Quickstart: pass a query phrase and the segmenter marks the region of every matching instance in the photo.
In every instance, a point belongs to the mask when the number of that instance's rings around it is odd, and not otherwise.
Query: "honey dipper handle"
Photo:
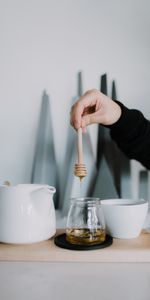
[[[79,128],[78,131],[78,137],[77,144],[78,158],[78,164],[83,164],[83,154],[82,139],[82,128]]]

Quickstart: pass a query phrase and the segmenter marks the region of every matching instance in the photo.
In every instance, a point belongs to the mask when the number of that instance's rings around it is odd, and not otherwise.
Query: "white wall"
[[[0,0],[0,183],[7,179],[15,183],[29,181],[34,151],[35,141],[42,92],[45,87],[51,96],[56,152],[58,161],[61,165],[63,160],[69,116],[70,102],[71,97],[76,94],[76,75],[79,70],[84,70],[84,89],[95,88],[99,87],[99,75],[108,71],[109,79],[116,78],[118,87],[118,94],[121,100],[127,105],[141,109],[148,118],[150,114],[150,60],[149,56],[150,48],[150,36],[149,32],[150,24],[150,4],[148,0],[128,0],[124,1],[118,0],[78,0],[74,1],[68,0]]]

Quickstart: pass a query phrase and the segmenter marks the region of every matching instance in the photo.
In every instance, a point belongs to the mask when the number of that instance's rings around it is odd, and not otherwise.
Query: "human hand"
[[[97,90],[89,90],[82,96],[79,99],[72,107],[71,112],[70,122],[71,124],[76,130],[80,128],[80,127],[84,128],[88,125],[96,123],[99,124],[107,125],[111,125],[115,123],[120,118],[121,114],[121,109],[119,105],[111,99],[102,93]]]

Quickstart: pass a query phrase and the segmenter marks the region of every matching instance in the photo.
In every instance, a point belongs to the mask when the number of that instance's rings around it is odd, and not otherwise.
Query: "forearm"
[[[121,106],[122,112],[120,119],[114,124],[110,126],[109,126],[112,139],[116,142],[118,146],[129,158],[138,160],[139,161],[148,169],[150,169],[150,121],[147,120],[140,111],[126,108],[124,105],[119,102],[117,103]]]

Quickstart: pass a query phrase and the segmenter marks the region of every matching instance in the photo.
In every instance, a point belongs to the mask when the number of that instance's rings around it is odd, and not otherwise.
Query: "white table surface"
[[[55,246],[52,239],[41,243],[30,245],[12,245],[0,244],[0,300],[60,300],[98,300],[150,300],[150,234],[144,232],[139,238],[132,240],[115,240],[112,246],[102,250],[86,251],[71,251],[59,248]]]
[[[150,263],[55,263],[43,262],[39,263],[35,262],[0,262],[0,299],[3,300],[53,300],[93,300],[97,299],[102,300],[150,300]]]

